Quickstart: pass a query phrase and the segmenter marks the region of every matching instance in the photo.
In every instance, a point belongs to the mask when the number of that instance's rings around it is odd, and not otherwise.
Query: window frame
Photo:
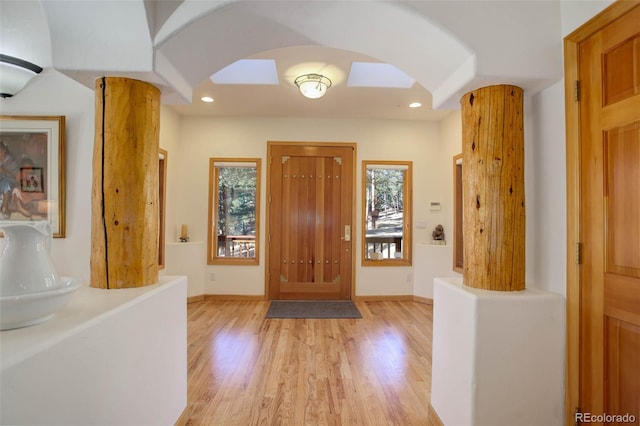
[[[158,218],[159,222],[158,231],[158,266],[160,270],[165,269],[165,261],[166,255],[165,251],[166,237],[166,199],[168,152],[161,148],[159,148],[158,161],[158,173],[159,177],[158,182]]]
[[[259,265],[260,249],[260,203],[261,181],[261,158],[222,158],[214,157],[209,159],[209,191],[208,214],[208,220],[207,265]],[[255,163],[256,172],[255,211],[255,236],[254,257],[234,257],[218,256],[217,237],[218,209],[218,186],[219,180],[218,168],[215,163],[231,163],[228,167],[233,167],[232,163]]]
[[[362,218],[361,227],[362,231],[361,240],[361,262],[362,266],[412,266],[412,244],[413,240],[412,217],[412,189],[413,185],[412,180],[412,161],[380,161],[364,160],[362,163],[362,181],[361,185],[362,197]],[[367,258],[367,247],[366,236],[368,216],[366,182],[366,174],[368,166],[387,166],[391,169],[402,167],[407,167],[404,171],[403,186],[403,211],[402,258],[384,259],[376,260]]]
[[[453,205],[454,209],[453,244],[453,271],[464,274],[464,245],[463,222],[463,191],[462,184],[463,154],[458,154],[453,157],[453,175],[454,201]]]

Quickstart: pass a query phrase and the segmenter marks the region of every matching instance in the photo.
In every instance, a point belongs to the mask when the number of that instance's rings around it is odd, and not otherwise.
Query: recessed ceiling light
[[[422,104],[418,102],[414,102],[408,105],[410,106],[408,107],[413,108],[418,108],[422,106]]]
[[[208,103],[214,102],[214,98],[207,96],[203,96],[202,98],[201,96],[201,101]]]

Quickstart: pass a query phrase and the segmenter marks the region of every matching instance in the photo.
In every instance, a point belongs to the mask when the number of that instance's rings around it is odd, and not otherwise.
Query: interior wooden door
[[[269,143],[269,147],[268,254],[268,293],[270,299],[325,300],[342,300],[351,298],[353,259],[351,227],[353,211],[354,165],[354,145],[310,145]]]
[[[580,206],[582,229],[583,253],[580,270],[581,287],[579,409],[584,413],[618,415],[629,414],[635,416],[636,426],[640,418],[640,24],[640,5],[587,38],[579,47],[579,78],[582,86],[580,104],[581,142],[580,166],[581,196]]]

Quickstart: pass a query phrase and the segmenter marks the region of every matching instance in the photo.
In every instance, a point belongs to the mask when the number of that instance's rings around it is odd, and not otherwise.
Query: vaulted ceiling
[[[119,75],[142,79],[158,85],[163,91],[163,102],[174,105],[181,114],[202,114],[216,116],[292,116],[439,119],[447,108],[456,108],[462,94],[476,87],[504,83],[522,86],[530,95],[562,78],[562,55],[559,1],[299,1],[111,0],[72,1],[67,0],[25,1],[2,0],[0,4],[0,52],[33,62],[47,69],[53,68],[92,88],[97,77]],[[239,85],[227,86],[212,84],[208,77],[213,73],[242,58],[268,58],[276,61],[280,84],[273,86]],[[382,62],[394,65],[417,81],[410,89],[356,88],[345,85],[352,61]],[[293,82],[297,74],[321,71],[330,76],[335,83],[321,100],[308,100],[298,94]],[[198,99],[205,94],[213,96],[217,102],[203,106]],[[424,107],[412,110],[406,107],[410,101],[421,101]]]

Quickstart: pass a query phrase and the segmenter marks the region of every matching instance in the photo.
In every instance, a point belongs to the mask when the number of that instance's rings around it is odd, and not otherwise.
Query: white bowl
[[[81,282],[76,279],[68,277],[60,277],[60,288],[53,290],[21,295],[0,297],[0,330],[6,330],[34,325],[48,320],[53,317],[54,313],[65,305],[70,299],[74,291],[81,287]]]

